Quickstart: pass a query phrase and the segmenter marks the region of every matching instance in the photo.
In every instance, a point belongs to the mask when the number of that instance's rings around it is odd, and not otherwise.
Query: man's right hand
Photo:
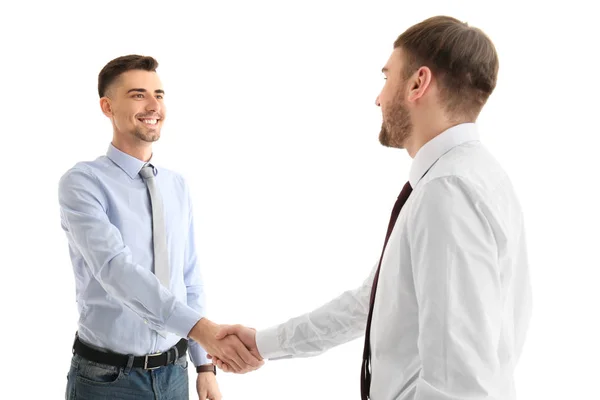
[[[242,338],[232,334],[221,334],[223,330],[227,331],[230,326],[223,326],[223,329],[218,325],[203,317],[191,330],[189,336],[203,347],[212,357],[216,357],[228,365],[233,372],[240,373],[244,373],[258,369],[264,362],[256,349],[256,344],[254,340],[254,347],[248,347],[244,341],[249,339],[246,335],[242,335]]]
[[[256,342],[256,329],[246,327],[238,324],[239,325],[222,325],[215,337],[217,339],[222,340],[228,337],[237,337],[254,356],[262,361],[262,357],[259,352]],[[208,358],[213,360],[213,363],[217,365],[221,369],[226,372],[236,372],[234,367],[223,359],[216,355],[209,353]]]

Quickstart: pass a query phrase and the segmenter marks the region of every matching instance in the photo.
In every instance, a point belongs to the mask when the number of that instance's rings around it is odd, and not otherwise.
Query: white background
[[[411,25],[436,14],[449,14],[485,30],[497,46],[501,64],[498,85],[479,120],[483,140],[508,171],[519,193],[526,216],[535,308],[528,339],[516,373],[519,400],[596,398],[600,372],[598,310],[600,302],[598,242],[600,221],[596,154],[598,150],[598,21],[584,1],[564,1],[559,5],[479,1],[306,1],[291,1],[145,2],[3,2],[0,10],[2,143],[0,147],[1,195],[1,337],[0,368],[2,399],[63,399],[77,317],[73,276],[66,240],[59,223],[56,182],[75,162],[104,155],[112,135],[110,123],[100,112],[96,89],[98,72],[111,58],[130,53],[153,55],[160,63],[158,71],[164,83],[169,114],[155,153],[161,165],[185,174],[193,193],[200,260],[206,281],[211,320],[222,323],[241,323],[262,329],[305,312],[361,283],[379,256],[391,207],[408,174],[411,159],[405,151],[384,148],[377,142],[382,113],[373,103],[383,83],[381,71],[397,36]],[[261,370],[244,376],[218,374],[225,399],[358,399],[362,338],[316,358],[270,362]]]

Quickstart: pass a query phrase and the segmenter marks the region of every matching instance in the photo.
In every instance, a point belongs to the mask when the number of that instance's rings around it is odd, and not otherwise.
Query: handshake
[[[217,367],[226,372],[245,373],[256,370],[262,366],[264,362],[258,350],[256,342],[256,332],[254,329],[245,327],[241,325],[219,325],[203,317],[191,330],[189,336],[203,347],[208,354],[208,358],[212,360]]]

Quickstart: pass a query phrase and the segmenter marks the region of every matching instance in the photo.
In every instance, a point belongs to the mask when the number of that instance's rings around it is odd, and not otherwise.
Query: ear
[[[108,97],[102,97],[100,100],[100,106],[102,111],[104,115],[110,118],[112,118],[113,115],[111,101]]]
[[[418,100],[423,97],[427,90],[430,88],[432,80],[432,73],[430,69],[426,66],[422,66],[417,70],[409,80],[409,91],[408,95],[407,100],[413,102]]]

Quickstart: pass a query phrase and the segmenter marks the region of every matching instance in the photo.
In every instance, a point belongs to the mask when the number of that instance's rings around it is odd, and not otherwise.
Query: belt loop
[[[124,375],[128,376],[132,368],[134,361],[134,357],[133,355],[129,355],[127,364],[124,370]]]
[[[175,357],[174,362],[176,362],[178,360],[179,356],[179,352],[177,346],[174,346],[175,353]]]

